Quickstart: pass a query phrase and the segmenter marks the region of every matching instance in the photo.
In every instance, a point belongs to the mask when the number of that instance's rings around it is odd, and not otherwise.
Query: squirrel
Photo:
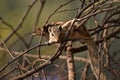
[[[37,28],[35,32],[35,34],[40,34],[42,30],[43,34],[47,37],[45,38],[48,38],[49,42],[48,40],[48,43],[56,42],[60,42],[64,40],[65,36],[66,36],[71,24],[71,21],[73,20],[70,20],[66,22],[55,22],[47,23],[44,27],[43,25],[43,29]],[[73,40],[82,38],[81,39],[80,41],[83,45],[85,42],[84,38],[83,40],[82,37],[86,37],[84,36],[89,37],[88,34],[88,32],[85,33],[84,31],[87,31],[85,27],[81,26],[79,26],[79,22],[75,22],[71,31],[70,32],[69,37],[68,35],[68,39]]]
[[[70,30],[70,31],[70,34],[68,35],[68,39],[78,39],[84,37],[90,37],[90,39],[83,39],[83,41],[80,40],[81,43],[87,43],[88,50],[89,52],[89,56],[90,60],[91,68],[97,80],[98,79],[99,79],[99,73],[100,69],[99,71],[98,58],[98,51],[97,46],[93,39],[92,40],[91,36],[88,31],[84,25],[80,25],[80,22],[79,21],[75,21],[73,25],[72,24],[72,29],[71,31],[70,28],[70,27],[72,20],[70,20],[66,22],[54,22],[48,23],[45,25],[44,25],[42,29],[38,28],[37,30],[36,28],[35,34],[41,34],[42,31],[44,35],[49,39],[48,43],[57,42],[61,42],[63,39],[64,41],[64,39],[67,34],[67,32]],[[101,72],[101,78],[100,80],[105,80],[106,77],[105,77],[104,73]]]

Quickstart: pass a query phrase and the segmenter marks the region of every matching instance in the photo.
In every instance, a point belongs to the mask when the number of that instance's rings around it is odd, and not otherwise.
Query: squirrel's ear
[[[58,28],[61,32],[62,30],[62,29],[61,25],[58,25]]]
[[[40,35],[41,33],[41,28],[37,27],[36,26],[35,30],[32,35]]]

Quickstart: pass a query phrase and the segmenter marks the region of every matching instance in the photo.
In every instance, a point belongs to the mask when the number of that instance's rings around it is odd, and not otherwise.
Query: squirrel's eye
[[[50,34],[53,36],[54,36],[54,34]]]

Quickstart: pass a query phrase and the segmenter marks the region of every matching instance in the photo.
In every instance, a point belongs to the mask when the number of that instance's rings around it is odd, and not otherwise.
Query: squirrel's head
[[[62,32],[62,28],[60,23],[58,24],[59,23],[54,24],[50,24],[50,23],[47,25],[48,27],[49,39],[49,43],[56,42],[62,41],[61,40]]]
[[[46,23],[48,24],[44,25],[42,29],[38,27],[36,28],[34,33],[32,34],[35,35],[41,35],[41,31],[43,34],[43,35],[47,36],[48,39],[49,37],[49,43],[56,42],[62,41],[61,40],[62,33],[61,35],[62,31],[62,29],[61,24],[62,26],[63,22],[52,22],[50,23]]]

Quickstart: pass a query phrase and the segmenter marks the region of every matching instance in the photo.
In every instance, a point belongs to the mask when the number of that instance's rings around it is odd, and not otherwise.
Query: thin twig
[[[14,34],[14,33],[18,31],[22,26],[25,20],[28,15],[28,14],[34,5],[37,1],[38,0],[34,0],[28,7],[23,15],[23,16],[19,22],[19,23],[14,30],[15,32],[11,32],[6,38],[4,41],[6,43]]]
[[[65,6],[71,2],[75,0],[70,0],[65,3],[61,5],[51,13],[49,17],[47,19],[45,23],[45,24],[48,23],[49,19],[61,8]]]
[[[2,18],[0,16],[0,20],[2,23],[10,28],[11,28],[12,31],[16,34],[26,47],[29,45],[26,43],[26,41],[21,37],[23,36],[21,36],[14,30],[13,26],[8,23]]]

